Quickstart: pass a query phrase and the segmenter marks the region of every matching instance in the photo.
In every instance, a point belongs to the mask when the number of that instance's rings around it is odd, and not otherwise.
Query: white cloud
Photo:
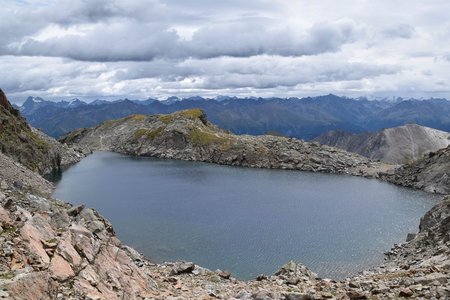
[[[133,0],[80,0],[14,1],[0,0],[0,29],[2,33],[0,44],[0,86],[19,102],[28,94],[50,97],[83,96],[90,98],[124,96],[143,98],[150,96],[185,95],[250,94],[288,96],[334,92],[347,95],[382,94],[404,96],[450,96],[450,75],[447,71],[450,66],[450,17],[450,2],[443,0],[431,0],[426,2],[396,1],[335,1],[330,0],[308,1],[270,0],[229,1]]]

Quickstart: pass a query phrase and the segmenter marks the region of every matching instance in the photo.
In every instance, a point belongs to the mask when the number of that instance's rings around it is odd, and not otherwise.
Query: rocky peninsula
[[[93,129],[82,129],[71,133],[61,140],[62,142],[89,150],[98,150],[109,151],[138,156],[149,156],[163,158],[198,161],[235,166],[297,170],[376,177],[381,170],[386,171],[393,168],[390,165],[372,161],[362,156],[331,147],[285,137],[266,135],[262,136],[236,135],[221,129],[210,123],[202,110],[198,109],[177,112],[169,115],[133,115],[122,119],[105,122]]]

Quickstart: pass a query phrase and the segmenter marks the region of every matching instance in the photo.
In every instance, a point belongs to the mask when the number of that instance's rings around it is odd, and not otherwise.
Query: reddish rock
[[[145,291],[148,285],[148,278],[132,261],[125,253],[122,249],[112,245],[105,246],[107,247],[102,247],[95,260],[95,267],[102,283],[108,282],[111,287],[108,288],[121,290],[122,297],[126,299],[135,299],[135,297]],[[100,283],[98,287],[100,290]]]
[[[79,278],[80,277],[88,282],[92,286],[97,286],[100,281],[96,271],[95,271],[91,265],[88,265],[87,267],[82,270],[79,274]]]
[[[70,230],[72,237],[72,243],[77,252],[83,256],[86,257],[89,262],[92,263],[94,262],[94,259],[100,247],[99,243],[95,239],[91,231],[83,226],[79,225],[71,225]]]
[[[0,207],[0,226],[10,225],[11,224],[11,220],[10,220],[8,212],[1,206]]]
[[[222,271],[218,273],[219,276],[224,279],[229,279],[231,277],[231,273],[227,271]]]
[[[71,232],[66,232],[64,233],[63,233],[59,241],[59,243],[57,249],[57,253],[63,257],[73,268],[77,268],[81,265],[82,261],[82,259],[78,253],[72,245],[72,237],[70,233]]]
[[[51,261],[49,269],[52,278],[53,278],[61,282],[65,281],[70,278],[75,276],[74,272],[67,261],[64,260],[61,256],[57,255],[55,255]]]
[[[0,106],[1,106],[11,113],[15,115],[18,115],[18,111],[11,105],[6,96],[4,92],[0,88]]]
[[[22,256],[16,252],[14,252],[11,259],[10,268],[12,271],[17,270],[24,268],[24,260]]]
[[[98,288],[92,286],[88,281],[84,279],[78,278],[74,283],[74,289],[76,292],[79,299],[103,299],[101,300],[111,299],[113,300],[118,299],[116,295],[111,291],[107,291],[103,290],[107,293],[103,293],[97,289]]]
[[[50,224],[50,217],[46,214],[36,213],[32,218],[30,221],[31,225],[37,229],[41,236],[41,240],[49,241],[50,240],[54,240],[54,239],[56,235]]]
[[[413,296],[414,293],[410,290],[412,289],[406,288],[400,288],[399,295],[399,297],[403,297],[408,298],[412,296]]]
[[[21,228],[20,233],[29,251],[36,255],[38,262],[44,265],[48,265],[50,261],[49,257],[43,247],[42,242],[41,244],[42,237],[39,231],[29,223],[27,223]]]
[[[49,282],[49,274],[46,272],[35,272],[20,277],[14,280],[10,283],[4,286],[12,298],[13,299],[40,300],[45,300],[56,299],[56,292],[53,286]]]

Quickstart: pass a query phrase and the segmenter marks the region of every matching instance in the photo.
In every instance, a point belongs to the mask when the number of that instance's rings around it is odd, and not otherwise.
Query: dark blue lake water
[[[283,264],[292,259],[302,262],[323,277],[341,278],[383,262],[383,252],[391,248],[393,244],[403,242],[408,232],[416,232],[420,217],[438,200],[436,196],[369,179],[295,171],[239,168],[202,163],[142,158],[134,158],[108,152],[96,152],[63,173],[62,178],[57,184],[54,196],[74,204],[83,203],[96,209],[112,222],[119,237],[124,243],[134,247],[155,262],[172,261],[180,259],[191,261],[208,268],[230,270],[237,278],[250,279],[261,273],[271,274]]]

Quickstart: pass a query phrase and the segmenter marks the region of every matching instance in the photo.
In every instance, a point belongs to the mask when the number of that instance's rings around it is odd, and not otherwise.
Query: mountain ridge
[[[29,122],[55,138],[77,129],[95,126],[104,121],[128,116],[134,114],[166,114],[185,109],[201,108],[206,112],[212,122],[236,134],[243,134],[262,135],[268,132],[277,132],[282,135],[309,140],[314,138],[325,132],[332,130],[344,130],[356,133],[379,130],[383,128],[403,125],[407,123],[415,123],[441,130],[450,131],[450,101],[435,99],[426,100],[372,101],[364,99],[353,99],[330,94],[324,96],[300,98],[248,98],[242,99],[230,97],[225,97],[215,100],[198,97],[166,101],[157,101],[151,98],[145,102],[133,100],[125,100],[109,102],[99,101],[91,105],[87,104],[75,108],[62,107],[52,103],[42,103],[29,113],[22,111]]]
[[[332,131],[323,134],[313,140],[319,143],[339,148],[351,152],[360,154],[374,160],[380,160],[387,163],[396,164],[402,164],[422,158],[426,154],[447,147],[450,143],[450,133],[414,124],[409,124],[392,128],[387,128],[377,132],[356,134],[343,131]]]

